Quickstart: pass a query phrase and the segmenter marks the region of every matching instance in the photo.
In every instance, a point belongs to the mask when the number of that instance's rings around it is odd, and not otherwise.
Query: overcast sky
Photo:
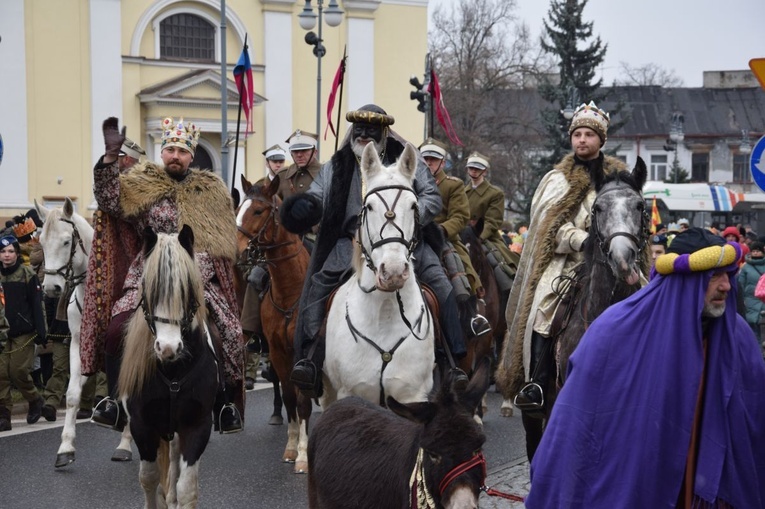
[[[654,63],[672,71],[683,80],[686,87],[701,87],[704,70],[749,70],[748,61],[753,58],[765,58],[765,0],[589,0],[584,10],[583,21],[593,21],[594,35],[599,35],[608,48],[601,72],[605,84],[610,84],[617,76],[620,62],[624,61],[633,67]],[[536,38],[540,35],[550,4],[550,0],[517,0],[516,15],[528,25]],[[430,0],[429,16],[438,5],[450,6],[459,0]]]

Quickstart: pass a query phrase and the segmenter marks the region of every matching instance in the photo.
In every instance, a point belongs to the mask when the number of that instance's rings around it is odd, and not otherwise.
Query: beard
[[[705,304],[702,311],[702,316],[710,318],[718,318],[722,316],[725,312],[726,306],[724,303],[721,305],[715,305],[711,304]]]
[[[355,155],[360,159],[362,156],[366,144],[359,142],[365,138],[357,138],[352,141],[352,149]],[[383,148],[382,143],[372,139],[368,142],[373,144],[378,155],[381,154]]]

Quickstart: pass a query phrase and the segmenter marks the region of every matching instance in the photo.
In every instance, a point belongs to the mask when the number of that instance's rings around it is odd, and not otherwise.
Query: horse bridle
[[[195,296],[191,295],[188,304],[184,310],[184,316],[179,320],[155,316],[148,308],[147,300],[145,296],[145,292],[142,288],[142,292],[140,304],[144,317],[153,336],[156,338],[156,322],[179,326],[181,331],[181,337],[184,338],[191,332],[191,328],[194,318],[199,307],[199,303]]]
[[[280,226],[278,218],[278,205],[275,195],[270,202],[261,198],[255,197],[250,197],[251,200],[270,205],[269,210],[269,214],[261,228],[253,235],[241,226],[237,226],[237,230],[249,240],[247,246],[242,254],[246,255],[248,263],[254,264],[263,263],[271,263],[297,256],[300,251],[301,246],[293,253],[282,257],[266,260],[265,256],[265,252],[293,244],[295,240],[279,243],[275,243]],[[266,238],[270,225],[273,225],[273,233],[270,241]]]
[[[46,275],[60,275],[72,289],[83,282],[86,276],[86,271],[76,276],[74,273],[73,262],[78,246],[79,246],[87,257],[88,253],[85,247],[78,229],[73,221],[63,218],[59,218],[60,221],[70,224],[73,230],[72,235],[72,241],[70,247],[70,253],[67,263],[57,269],[44,269],[43,272]]]
[[[645,207],[641,213],[641,227],[642,239],[638,237],[630,232],[623,232],[621,231],[615,232],[605,238],[601,234],[600,229],[597,225],[598,211],[596,206],[599,197],[607,193],[618,190],[618,188],[613,188],[604,191],[598,195],[593,203],[591,210],[591,222],[594,227],[595,238],[599,248],[602,253],[607,256],[610,252],[610,245],[613,239],[620,236],[626,237],[634,243],[638,248],[638,253],[642,252],[648,241],[648,226],[650,219]]]
[[[365,198],[358,216],[358,230],[364,229],[371,244],[369,252],[365,247],[360,235],[356,238],[368,268],[376,273],[377,269],[371,257],[371,252],[383,245],[394,242],[404,245],[407,249],[407,260],[409,260],[419,241],[420,230],[419,214],[415,203],[414,216],[415,223],[412,238],[407,240],[402,229],[395,222],[396,217],[395,208],[404,191],[410,192],[416,196],[414,190],[409,187],[401,185],[380,186],[369,191]],[[367,202],[374,194],[384,205],[386,209],[384,213],[386,220],[379,229],[379,240],[373,242],[367,219]],[[392,189],[398,190],[394,200],[390,206],[380,192]],[[384,230],[390,225],[397,231],[399,235],[388,237],[383,237]]]

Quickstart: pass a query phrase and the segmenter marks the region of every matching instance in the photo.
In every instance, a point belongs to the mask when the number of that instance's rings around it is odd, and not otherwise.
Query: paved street
[[[0,492],[4,494],[1,505],[5,509],[37,509],[70,508],[109,509],[143,506],[143,494],[138,482],[138,451],[133,447],[134,460],[126,463],[110,462],[109,458],[119,441],[118,433],[84,421],[77,425],[77,461],[66,468],[56,470],[53,466],[60,438],[63,412],[59,412],[59,418],[55,423],[39,422],[29,427],[24,420],[24,414],[14,415],[13,431],[0,433]],[[200,485],[200,507],[239,508],[306,508],[306,476],[292,474],[292,466],[281,462],[281,456],[286,439],[286,426],[269,426],[267,422],[271,407],[272,392],[269,384],[257,383],[256,390],[248,392],[247,421],[245,432],[234,435],[213,435],[201,462]],[[484,450],[488,464],[488,486],[517,495],[525,495],[528,490],[528,467],[525,458],[520,417],[504,418],[499,416],[500,397],[492,389],[489,395],[490,412],[485,419],[486,444]],[[524,505],[499,498],[491,498],[484,494],[481,498],[480,508],[518,508]]]

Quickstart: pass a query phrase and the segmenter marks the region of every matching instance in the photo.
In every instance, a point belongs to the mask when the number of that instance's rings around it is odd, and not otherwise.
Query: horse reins
[[[604,191],[598,195],[592,205],[591,212],[592,224],[595,225],[595,238],[602,253],[608,257],[611,242],[615,237],[623,236],[627,238],[635,244],[638,248],[638,254],[644,249],[648,241],[647,226],[650,220],[645,209],[641,212],[641,222],[640,227],[642,235],[642,239],[638,237],[630,232],[615,232],[605,238],[601,235],[600,230],[597,226],[598,211],[596,207],[597,199],[601,196],[620,189],[615,187]]]
[[[275,197],[272,198],[272,202],[256,197],[251,197],[250,199],[269,206],[269,215],[261,228],[254,234],[249,232],[241,226],[237,226],[237,230],[249,240],[247,247],[244,252],[248,254],[248,260],[255,263],[262,263],[273,264],[278,261],[286,260],[297,256],[302,251],[302,245],[298,245],[298,248],[292,253],[278,257],[266,258],[265,253],[279,248],[296,244],[295,240],[276,243],[276,239],[280,226],[277,216],[278,208]],[[267,233],[271,224],[273,224],[273,232],[271,241],[266,238]]]
[[[51,269],[43,269],[44,275],[58,275],[62,277],[66,284],[64,295],[71,295],[76,287],[84,282],[86,276],[86,272],[76,275],[74,273],[73,261],[78,247],[80,247],[87,258],[89,254],[85,247],[78,229],[73,221],[65,218],[59,218],[59,220],[72,226],[72,239],[70,247],[70,252],[68,260],[66,264],[55,270]],[[75,299],[78,309],[82,311],[81,303]]]
[[[409,260],[419,241],[420,233],[419,215],[415,204],[414,213],[414,231],[411,239],[407,240],[402,229],[395,223],[396,215],[395,208],[404,190],[416,194],[412,188],[401,185],[380,186],[368,192],[365,198],[358,216],[358,223],[359,229],[364,229],[371,244],[368,252],[361,239],[359,234],[357,242],[365,259],[367,267],[376,273],[377,269],[371,257],[371,252],[383,245],[394,242],[404,245],[407,249],[407,260]],[[379,240],[372,242],[372,237],[366,217],[367,213],[367,202],[374,194],[383,203],[386,209],[384,213],[385,221],[379,229]],[[380,192],[393,189],[398,190],[393,202],[390,206]],[[392,237],[383,237],[384,230],[390,225],[400,234]]]

